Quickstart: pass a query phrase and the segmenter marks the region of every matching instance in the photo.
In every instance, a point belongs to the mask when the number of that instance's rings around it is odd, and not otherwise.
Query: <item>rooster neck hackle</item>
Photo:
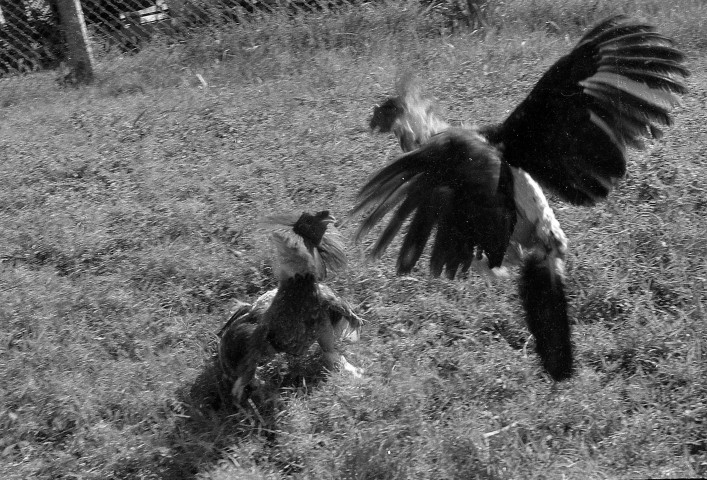
[[[276,249],[275,270],[278,279],[285,279],[298,274],[314,274],[317,280],[324,280],[330,272],[342,271],[346,266],[347,262],[342,239],[338,230],[331,225],[335,220],[327,210],[311,214],[304,212],[300,216],[284,215],[267,217],[261,222],[268,225],[273,229],[271,239]]]

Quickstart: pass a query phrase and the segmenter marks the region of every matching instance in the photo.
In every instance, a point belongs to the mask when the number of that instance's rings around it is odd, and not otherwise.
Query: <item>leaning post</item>
[[[58,0],[57,4],[59,12],[61,27],[64,33],[67,45],[68,63],[73,81],[77,83],[90,83],[93,78],[94,63],[80,0]]]

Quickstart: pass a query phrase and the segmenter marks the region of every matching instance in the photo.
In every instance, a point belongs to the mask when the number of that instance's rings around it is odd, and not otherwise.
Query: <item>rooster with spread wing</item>
[[[660,127],[672,124],[670,112],[679,102],[675,94],[687,92],[682,80],[690,74],[682,64],[684,57],[668,38],[656,32],[653,27],[617,15],[602,22],[588,31],[569,54],[559,59],[539,80],[529,94],[502,123],[481,128],[453,127],[435,115],[432,103],[410,81],[400,84],[398,95],[375,108],[371,128],[395,133],[405,154],[379,171],[361,188],[353,212],[367,214],[356,233],[358,241],[397,206],[371,251],[376,258],[385,251],[408,217],[412,216],[398,255],[397,273],[409,273],[419,259],[435,226],[436,232],[430,259],[431,274],[438,276],[444,271],[450,279],[472,267],[501,275],[505,265],[522,261],[520,291],[529,328],[536,339],[537,351],[547,372],[557,381],[571,377],[573,366],[572,350],[563,281],[567,241],[539,185],[543,185],[571,204],[589,206],[606,198],[611,189],[626,172],[626,147],[643,148],[643,138],[662,138]]]
[[[363,320],[355,314],[349,304],[323,283],[329,270],[341,270],[347,265],[340,234],[329,225],[335,220],[327,210],[313,214],[304,213],[300,216],[280,216],[267,218],[264,222],[273,227],[271,239],[277,251],[276,272],[279,287],[264,294],[251,305],[241,304],[219,333],[218,361],[222,374],[222,390],[230,392],[235,402],[240,403],[246,388],[254,377],[258,365],[266,362],[277,353],[283,352],[294,355],[303,355],[316,340],[320,344],[327,367],[332,368],[339,366],[360,378],[362,370],[350,364],[337,348],[337,340],[342,337],[357,340]]]

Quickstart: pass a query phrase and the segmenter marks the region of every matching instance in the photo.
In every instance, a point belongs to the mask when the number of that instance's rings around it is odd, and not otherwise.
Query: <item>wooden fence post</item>
[[[80,0],[58,0],[58,7],[61,23],[61,27],[66,39],[68,54],[68,63],[71,71],[69,75],[73,83],[90,83],[93,78],[93,68],[94,64]]]

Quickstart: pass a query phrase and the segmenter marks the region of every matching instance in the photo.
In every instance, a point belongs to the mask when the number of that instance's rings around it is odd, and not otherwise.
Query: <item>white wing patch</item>
[[[254,310],[261,310],[263,311],[270,307],[279,289],[275,288],[263,294],[253,303],[251,308]]]
[[[524,256],[523,250],[541,249],[541,253],[545,254],[555,261],[559,272],[564,272],[564,261],[568,247],[568,241],[538,183],[526,172],[519,168],[510,167],[514,180],[514,198],[518,217],[515,229],[511,238],[511,247],[518,249],[517,254],[520,260]]]

